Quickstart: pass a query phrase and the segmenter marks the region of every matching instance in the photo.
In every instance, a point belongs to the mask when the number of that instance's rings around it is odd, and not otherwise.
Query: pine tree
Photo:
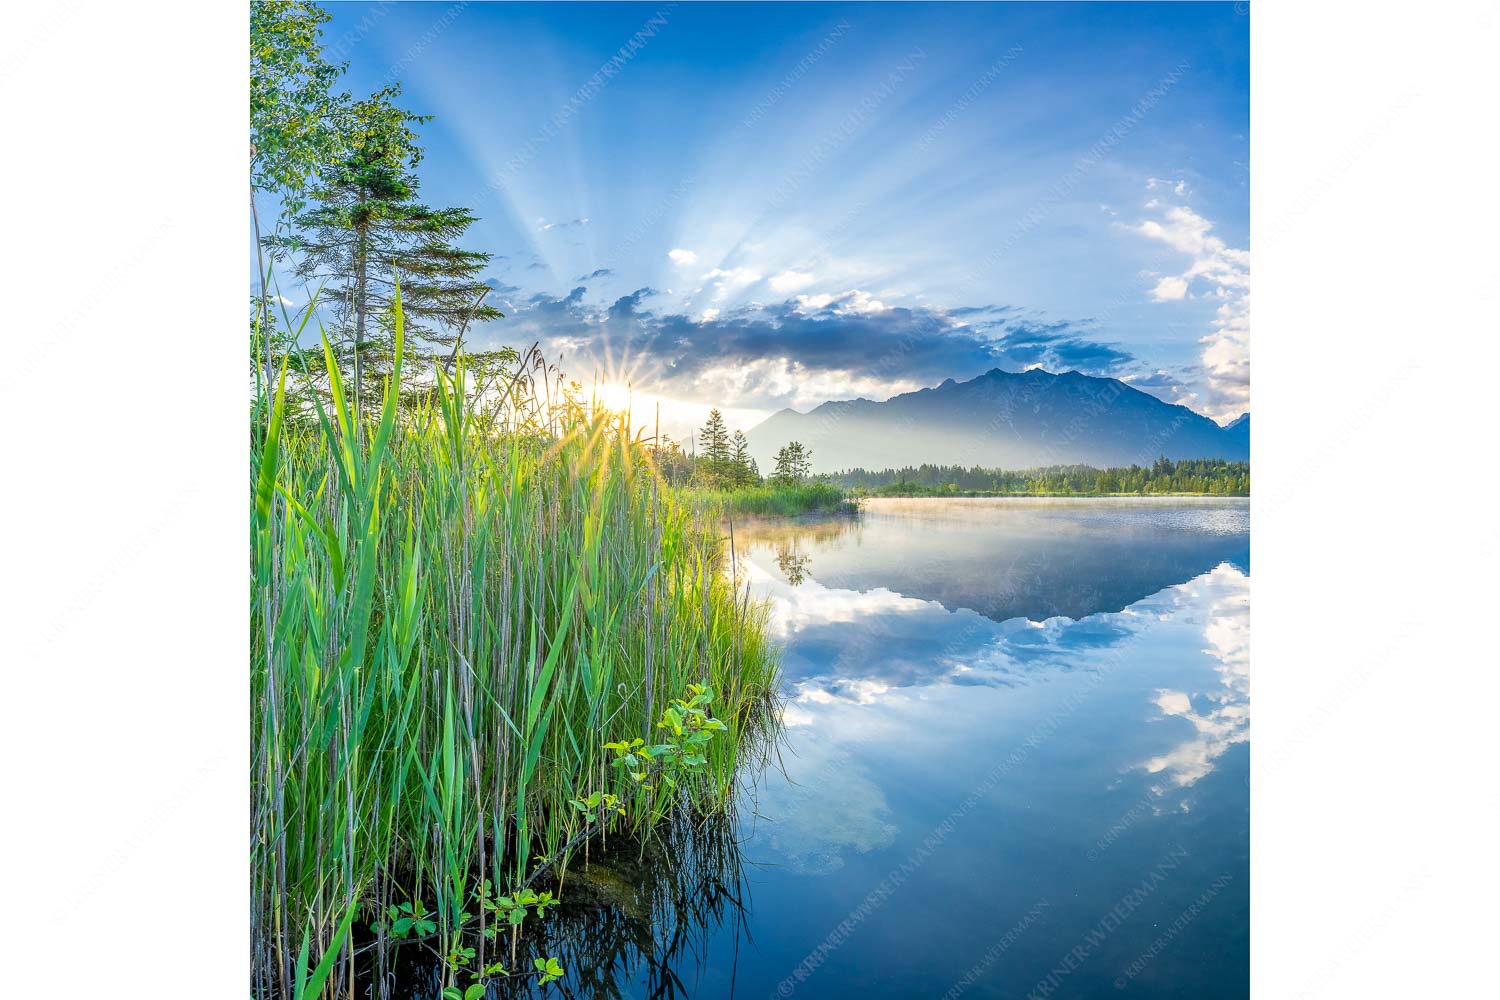
[[[733,486],[742,487],[756,484],[760,479],[753,459],[748,454],[748,439],[742,431],[736,430],[733,435],[732,444],[732,453],[730,461]]]
[[[338,163],[324,171],[311,195],[316,206],[296,217],[295,224],[306,235],[300,238],[272,237],[266,241],[278,254],[296,253],[299,276],[326,281],[324,300],[333,302],[346,353],[352,355],[357,407],[360,396],[379,391],[378,379],[391,370],[393,338],[388,312],[399,279],[406,340],[414,362],[420,361],[419,340],[451,345],[467,322],[500,318],[500,311],[480,301],[488,287],[477,277],[492,255],[458,248],[456,242],[476,219],[467,208],[432,208],[415,200],[418,183],[414,170],[422,155],[411,126],[427,121],[392,104],[400,88],[388,87],[353,105],[349,115],[350,149]]]
[[[705,477],[711,486],[720,487],[729,480],[731,457],[729,433],[719,409],[715,408],[710,411],[709,418],[699,434],[703,449],[703,458]]]

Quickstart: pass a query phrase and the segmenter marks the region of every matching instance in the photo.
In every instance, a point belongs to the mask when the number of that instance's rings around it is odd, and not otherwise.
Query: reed
[[[416,902],[428,910],[428,948],[445,955],[466,940],[478,953],[449,964],[481,967],[499,956],[474,895],[482,880],[517,887],[587,822],[568,802],[597,792],[648,800],[611,821],[638,838],[675,805],[713,812],[731,801],[739,744],[764,725],[778,665],[760,608],[726,574],[722,541],[709,518],[664,490],[643,444],[631,438],[624,420],[578,402],[565,381],[533,357],[479,407],[460,358],[450,376],[436,364],[428,399],[401,404],[398,370],[378,411],[358,420],[330,353],[326,386],[315,392],[286,371],[260,395],[252,433],[251,686],[252,726],[252,989],[263,998],[301,995],[309,940],[324,976],[307,995],[354,996],[356,975],[378,979],[382,996],[394,941],[381,921],[391,906]],[[694,681],[711,685],[726,733],[707,746],[707,763],[678,785],[642,790],[610,763],[605,741],[652,736],[653,721]],[[399,302],[396,358],[402,357]]]
[[[721,516],[779,517],[810,513],[851,513],[859,509],[857,504],[843,489],[821,482],[797,484],[767,484],[724,490],[687,488],[679,490],[679,496],[686,502],[717,510]]]

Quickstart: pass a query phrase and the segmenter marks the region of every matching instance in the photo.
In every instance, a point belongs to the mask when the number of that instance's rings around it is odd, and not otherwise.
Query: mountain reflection
[[[1192,785],[1211,771],[1226,749],[1248,739],[1248,505],[1242,502],[979,502],[889,501],[858,519],[741,528],[741,572],[772,605],[771,626],[783,644],[789,725],[813,720],[806,710],[823,702],[870,705],[894,690],[941,685],[1003,687],[1027,683],[1038,670],[1105,670],[1123,654],[1101,655],[1138,637],[1148,650],[1161,636],[1144,637],[1168,620],[1183,644],[1196,634],[1198,650],[1213,658],[1218,685],[1180,684],[1152,689],[1147,717],[1186,737],[1126,766],[1154,777],[1153,792],[1160,797]],[[996,615],[1014,608],[1069,609],[1080,614]],[[1159,581],[1165,583],[1116,607],[1118,602]]]
[[[739,530],[743,544],[773,549],[785,580],[794,586],[809,574],[830,589],[860,591],[884,588],[903,596],[936,602],[949,610],[968,609],[999,623],[1020,617],[1038,621],[1060,616],[1079,620],[1099,612],[1116,612],[1169,586],[1185,582],[1225,562],[1249,572],[1248,506],[1246,502],[1155,498],[1057,501],[1040,498],[868,501],[859,521],[835,520],[818,525],[748,526]]]

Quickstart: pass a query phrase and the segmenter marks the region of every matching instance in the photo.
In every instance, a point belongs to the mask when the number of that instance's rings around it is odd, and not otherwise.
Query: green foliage
[[[797,486],[811,475],[811,451],[799,442],[792,441],[777,451],[771,481],[774,485]]]
[[[740,489],[759,484],[761,480],[755,461],[749,454],[749,446],[748,439],[742,431],[736,430],[733,435],[731,445],[732,449],[729,461],[729,482],[734,488]]]
[[[549,957],[545,959],[539,958],[533,960],[533,964],[538,974],[538,980],[539,984],[545,984],[561,977],[565,971],[555,958]]]
[[[413,126],[426,120],[394,105],[399,88],[391,86],[352,106],[345,123],[346,154],[322,170],[311,196],[315,205],[292,219],[297,235],[275,235],[263,241],[277,259],[294,260],[296,275],[325,283],[326,299],[336,319],[338,361],[353,368],[355,387],[366,401],[373,401],[397,371],[390,307],[399,275],[409,355],[400,361],[413,374],[419,339],[451,346],[467,323],[501,318],[502,312],[480,301],[489,288],[478,277],[493,255],[460,248],[456,243],[476,220],[467,208],[432,208],[415,199],[419,181],[413,171],[421,156]],[[405,387],[409,392],[418,382],[409,377]]]
[[[394,938],[403,939],[414,934],[420,937],[428,935],[436,931],[437,927],[423,903],[419,900],[390,905],[387,910],[388,924],[377,924],[373,927],[378,933],[387,929]]]
[[[294,1000],[320,996],[332,971],[349,932],[357,909],[357,903],[351,903],[329,941],[320,961],[311,974],[307,973],[311,928],[304,930],[294,975],[292,994]]]
[[[723,477],[730,457],[729,436],[721,412],[716,408],[712,408],[698,439],[711,477]]]
[[[1017,471],[930,465],[877,471],[855,468],[826,477],[831,481],[862,494],[882,496],[1035,495],[1195,494],[1221,496],[1249,496],[1250,487],[1249,462],[1214,459],[1171,460],[1161,457],[1149,469],[1138,465],[1100,469],[1082,465],[1059,466]]]
[[[812,513],[851,513],[858,507],[845,490],[824,482],[812,482],[799,485],[784,484],[776,485],[770,483],[725,491],[683,490],[678,493],[685,501],[713,510],[719,515],[775,517]]]
[[[320,167],[337,159],[344,141],[341,118],[349,95],[331,90],[345,66],[328,63],[321,53],[321,32],[330,15],[312,3],[263,0],[250,5],[250,135],[252,183],[257,187],[281,193],[291,211],[297,211],[297,199]]]
[[[257,996],[290,995],[296,941],[320,941],[330,971],[347,942],[331,932],[353,904],[379,919],[375,951],[431,934],[452,970],[488,967],[495,958],[477,925],[516,927],[556,901],[526,885],[544,866],[565,863],[582,802],[599,793],[600,819],[642,835],[673,806],[721,810],[733,795],[736,756],[746,732],[762,725],[777,668],[762,606],[747,602],[727,574],[713,525],[663,487],[648,454],[623,424],[578,404],[564,386],[526,382],[500,411],[481,412],[457,388],[468,376],[461,356],[451,379],[437,368],[433,393],[413,407],[400,406],[396,371],[376,407],[363,417],[351,407],[333,350],[325,345],[328,402],[313,394],[296,420],[286,405],[294,374],[256,408],[272,416],[252,437],[249,505],[251,522],[252,934]],[[604,743],[667,720],[676,788],[614,771]],[[681,744],[667,708],[676,713],[684,735],[725,727],[721,741]],[[401,358],[403,286],[393,292],[393,335]],[[485,880],[518,888],[503,897],[474,891]]]

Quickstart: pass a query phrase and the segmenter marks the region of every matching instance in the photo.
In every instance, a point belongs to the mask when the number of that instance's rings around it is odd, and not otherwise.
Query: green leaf
[[[304,969],[307,946],[307,939],[304,935],[302,954],[299,958],[299,975],[294,991],[294,1000],[303,1000],[307,997],[318,997],[336,962],[357,910],[357,899],[351,905],[329,942],[320,962],[310,978],[303,982],[300,972]]]

